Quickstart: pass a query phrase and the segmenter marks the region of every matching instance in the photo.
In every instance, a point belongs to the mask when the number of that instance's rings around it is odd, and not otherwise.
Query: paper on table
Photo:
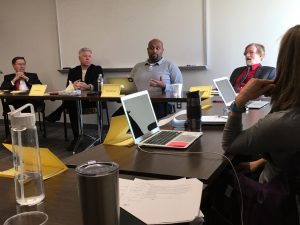
[[[69,84],[65,90],[67,92],[71,92],[75,90],[72,82],[70,81],[69,80]]]
[[[227,122],[228,116],[223,116],[214,115],[210,116],[202,116],[201,119],[202,124],[225,124]]]
[[[59,159],[47,148],[40,148],[40,153],[41,163],[43,178],[44,180],[66,171],[68,169],[64,163]],[[28,147],[23,147],[23,151],[27,152],[25,153],[27,154],[23,154],[23,159],[25,168],[30,166],[30,159],[32,156],[34,150],[32,148]],[[13,168],[12,168],[5,171],[0,171],[0,176],[6,177],[13,178],[15,174]],[[3,144],[8,150],[12,152],[12,145],[8,144]]]
[[[119,196],[120,202],[121,200],[124,196],[126,192],[127,192],[133,181],[133,180],[126,179],[120,178],[119,179]]]
[[[162,224],[192,221],[195,217],[199,215],[199,210],[201,199],[203,183],[197,179],[162,180],[145,180],[135,179],[134,181],[121,196],[120,201],[120,206],[127,211],[147,224]]]

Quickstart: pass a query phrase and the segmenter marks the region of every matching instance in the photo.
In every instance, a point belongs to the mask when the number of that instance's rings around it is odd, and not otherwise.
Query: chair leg
[[[6,114],[3,115],[4,119],[5,133],[5,138],[6,138],[10,135],[9,128],[9,122],[8,115]]]
[[[45,112],[42,112],[42,116],[43,130],[44,131],[43,136],[45,139],[47,136],[46,126],[45,117]]]
[[[106,113],[108,128],[110,125],[109,112],[107,107],[106,109]]]
[[[63,113],[64,125],[64,129],[65,141],[68,141],[67,127],[67,123],[66,112],[64,109]]]
[[[41,120],[40,112],[38,112],[39,126],[40,131],[42,131],[42,127]]]

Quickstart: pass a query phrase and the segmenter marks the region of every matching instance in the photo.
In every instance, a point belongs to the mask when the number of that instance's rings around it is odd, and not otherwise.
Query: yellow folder
[[[33,84],[30,90],[29,96],[43,96],[45,93],[47,86],[48,85],[38,84]]]
[[[208,85],[206,86],[192,86],[189,91],[199,91],[201,95],[201,98],[204,99],[206,99],[201,102],[202,106],[202,110],[206,110],[212,107],[211,100],[212,95],[211,94],[212,89],[212,85]]]
[[[202,98],[208,98],[212,97],[211,93],[212,89],[212,85],[208,85],[206,86],[194,86],[190,87],[190,90],[188,91],[199,91],[201,94],[202,92],[201,97]]]
[[[66,165],[58,158],[47,148],[40,148],[40,154],[43,179],[45,180],[63,172],[67,170],[68,169]],[[33,155],[36,150],[31,147],[23,147],[23,157],[24,167],[27,168],[31,166],[30,162]],[[0,171],[0,176],[3,177],[14,178],[15,174],[15,172],[14,168],[9,169],[4,171]],[[10,144],[3,144],[8,150],[12,152],[12,145]]]
[[[121,88],[120,84],[103,84],[101,91],[102,91],[101,94],[102,97],[119,97],[120,95]]]
[[[103,144],[121,146],[131,146],[134,144],[133,139],[131,134],[127,133],[129,129],[128,123],[125,115],[118,115],[120,116],[115,116],[111,118],[111,120],[109,130],[103,143]]]

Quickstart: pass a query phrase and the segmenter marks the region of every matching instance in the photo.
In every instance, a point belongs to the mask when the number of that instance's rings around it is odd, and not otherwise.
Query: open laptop
[[[130,129],[135,144],[142,146],[157,147],[169,148],[184,149],[188,148],[193,142],[203,134],[202,132],[193,132],[170,130],[160,130],[151,102],[148,91],[143,91],[121,97],[121,100],[123,107]],[[170,140],[165,139],[166,134],[172,137]]]
[[[234,89],[229,80],[228,77],[220,77],[222,78],[213,79],[213,81],[218,90],[220,95],[226,106],[227,107],[229,107],[235,99],[235,98],[237,95],[237,94]],[[251,101],[245,106],[248,108],[255,109],[259,109],[268,104],[270,103],[267,101]]]
[[[133,78],[131,77],[121,77],[109,76],[111,77],[107,77],[106,80],[108,84],[120,84],[121,86],[121,94],[123,94],[125,95],[137,92],[137,89]]]

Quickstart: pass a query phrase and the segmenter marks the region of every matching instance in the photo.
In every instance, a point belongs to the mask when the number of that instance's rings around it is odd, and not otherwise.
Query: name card
[[[45,93],[47,86],[48,85],[39,84],[35,84],[33,85],[32,85],[29,95],[30,96],[43,96]]]
[[[120,94],[121,88],[120,84],[103,84],[102,89],[101,97],[120,97]]]

